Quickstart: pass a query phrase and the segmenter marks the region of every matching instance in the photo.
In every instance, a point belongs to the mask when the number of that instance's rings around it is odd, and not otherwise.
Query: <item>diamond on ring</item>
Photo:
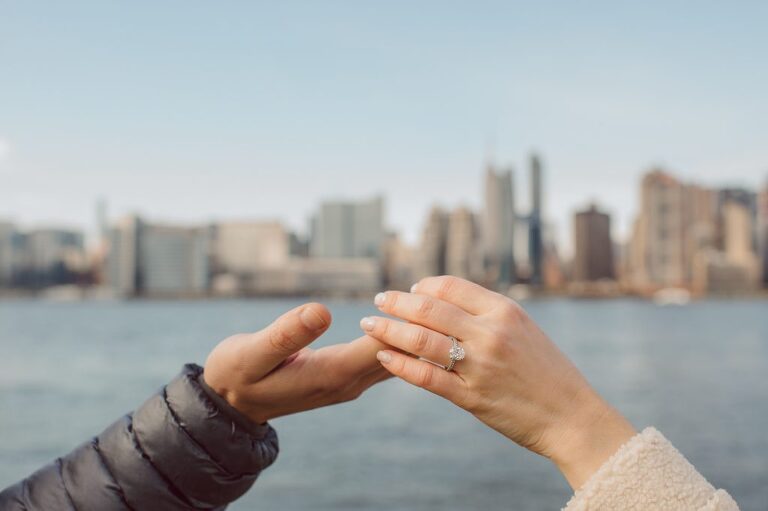
[[[452,346],[449,351],[449,358],[450,362],[446,369],[449,372],[453,370],[457,361],[460,361],[464,359],[466,355],[464,348],[461,346],[456,338],[452,336],[448,336],[452,343]]]

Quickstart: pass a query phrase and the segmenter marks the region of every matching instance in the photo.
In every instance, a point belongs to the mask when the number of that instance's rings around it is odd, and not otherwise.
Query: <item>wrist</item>
[[[550,457],[574,490],[580,488],[618,449],[638,433],[625,417],[596,394],[590,401],[579,409],[579,413],[571,419],[563,432],[556,437],[560,440]]]
[[[200,387],[218,411],[237,425],[243,430],[257,438],[262,438],[268,431],[268,427],[266,421],[258,422],[235,407],[218,392],[208,384],[205,377],[205,373],[201,373],[197,379]]]
[[[237,414],[250,423],[255,425],[262,426],[267,423],[268,417],[253,410],[239,397],[240,393],[235,390],[230,386],[225,384],[218,378],[206,369],[199,379],[201,385],[212,398],[216,397],[215,401],[217,405],[223,404]]]

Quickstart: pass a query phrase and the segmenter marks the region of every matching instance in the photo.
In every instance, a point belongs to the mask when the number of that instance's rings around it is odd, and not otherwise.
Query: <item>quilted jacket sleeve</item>
[[[248,490],[261,472],[275,460],[278,450],[277,436],[271,427],[254,425],[206,387],[201,378],[203,368],[189,363],[178,376],[134,412],[121,418],[99,435],[15,485],[0,492],[0,511],[60,511],[221,510]]]
[[[683,456],[660,432],[653,428],[647,428],[619,449],[587,482],[573,497],[567,505],[565,511],[639,510],[650,511],[738,511],[738,506],[725,490],[716,490]]]

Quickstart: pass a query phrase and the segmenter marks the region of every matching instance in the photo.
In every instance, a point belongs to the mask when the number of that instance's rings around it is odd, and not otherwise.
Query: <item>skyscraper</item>
[[[416,268],[415,277],[419,278],[446,274],[446,246],[448,231],[448,216],[446,212],[438,206],[433,206],[430,211],[422,235],[421,244],[420,249],[416,257]]]
[[[246,274],[254,274],[261,270],[282,267],[286,265],[291,253],[291,235],[279,221],[242,221],[238,222],[224,222],[216,224],[212,230],[212,254],[216,272],[225,272],[239,275]]]
[[[384,201],[382,197],[376,197],[368,201],[362,202],[332,201],[321,204],[320,210],[312,220],[310,251],[311,257],[330,258],[373,258],[380,259],[385,240],[384,217]]]
[[[758,226],[759,254],[761,262],[762,278],[763,287],[768,287],[768,181],[759,194],[758,218],[757,222]]]
[[[685,233],[683,199],[683,185],[672,176],[659,169],[655,169],[644,176],[641,185],[640,212],[634,228],[632,244],[632,263],[631,268],[633,283],[641,288],[671,287],[684,286],[686,282],[685,249]]]
[[[486,171],[485,182],[485,206],[483,214],[482,236],[485,268],[491,281],[501,286],[508,285],[516,280],[516,274],[514,251],[514,234],[516,220],[514,202],[513,171],[509,169],[503,172],[496,172],[493,167],[489,165]]]
[[[15,243],[16,231],[15,227],[12,223],[0,221],[0,287],[9,287],[13,284],[14,272],[16,265]]]
[[[613,252],[613,244],[611,238],[610,216],[598,210],[594,204],[587,209],[576,213],[574,217],[574,244],[575,250],[573,272],[573,280],[577,282],[584,282],[615,278],[615,270]]]
[[[541,286],[543,282],[543,276],[542,272],[543,268],[544,252],[542,230],[542,210],[543,206],[542,187],[542,166],[538,155],[532,154],[530,158],[531,188],[531,210],[529,218],[529,247],[531,270],[531,284],[535,286]]]
[[[198,295],[206,293],[208,289],[208,248],[209,236],[208,229],[201,227],[189,227],[146,223],[134,215],[121,220],[111,233],[108,260],[108,272],[109,284],[118,296],[169,296]]]
[[[451,212],[449,217],[446,244],[445,257],[446,272],[451,275],[470,280],[475,280],[478,276],[481,263],[481,255],[478,250],[479,231],[475,214],[466,207],[460,207]]]

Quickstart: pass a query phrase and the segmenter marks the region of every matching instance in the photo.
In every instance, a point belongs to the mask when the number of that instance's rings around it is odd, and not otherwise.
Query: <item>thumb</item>
[[[243,339],[240,354],[245,359],[243,364],[250,368],[249,373],[254,377],[259,379],[270,372],[283,362],[286,358],[304,348],[325,332],[331,323],[331,315],[326,307],[318,303],[310,303],[298,307],[284,314],[264,329]]]

